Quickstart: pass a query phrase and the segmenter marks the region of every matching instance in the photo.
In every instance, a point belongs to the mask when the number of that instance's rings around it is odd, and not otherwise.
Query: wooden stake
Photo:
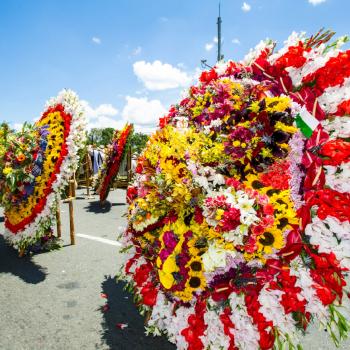
[[[75,174],[73,174],[73,178],[70,180],[73,182],[72,189],[72,193],[71,197],[75,198],[76,196],[76,181]]]
[[[62,230],[61,218],[60,211],[60,203],[59,198],[57,198],[56,215],[57,234],[57,237],[60,238],[61,238]]]
[[[72,178],[69,182],[69,199],[70,197],[69,204],[69,209],[70,227],[70,235],[71,245],[75,245],[75,235],[74,220],[73,201],[73,193],[75,192],[74,187],[75,186],[74,181]]]

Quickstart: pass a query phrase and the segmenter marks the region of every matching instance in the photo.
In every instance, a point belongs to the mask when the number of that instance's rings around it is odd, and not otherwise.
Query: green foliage
[[[112,128],[93,128],[88,132],[87,139],[87,144],[99,146],[106,146],[112,143],[113,136],[116,131]],[[145,134],[138,132],[140,133],[134,133],[131,137],[130,142],[132,149],[132,153],[139,155],[144,149],[149,138],[149,136]]]
[[[88,134],[87,141],[88,139],[88,144],[94,144],[98,146],[105,146],[109,145],[112,141],[113,136],[115,132],[116,131],[112,128],[108,127],[109,128],[92,128]]]
[[[135,154],[135,152],[138,156],[143,150],[144,149],[149,138],[149,136],[145,134],[138,132],[140,133],[134,133],[131,137],[130,143],[132,148],[132,153]]]

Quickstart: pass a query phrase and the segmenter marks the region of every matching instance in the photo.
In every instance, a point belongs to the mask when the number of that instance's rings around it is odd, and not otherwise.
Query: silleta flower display
[[[6,150],[3,154],[1,163],[3,168],[1,176],[1,197],[5,210],[5,238],[15,247],[23,251],[30,245],[35,243],[52,230],[52,226],[55,221],[55,209],[59,194],[77,168],[78,160],[77,151],[82,147],[85,136],[85,121],[81,105],[76,94],[68,90],[64,90],[59,95],[48,102],[46,109],[39,121],[33,126],[25,125],[21,131],[8,137],[6,143]]]
[[[350,127],[350,51],[343,52],[339,49],[345,38],[329,43],[331,36],[327,31],[308,38],[303,34],[292,34],[282,49],[274,53],[275,42],[261,42],[241,63],[220,62],[212,69],[201,74],[199,83],[189,89],[187,96],[160,120],[160,127],[152,136],[138,162],[135,181],[128,189],[128,226],[123,236],[126,258],[121,274],[134,294],[142,313],[148,312],[147,332],[156,335],[164,334],[180,349],[269,349],[300,348],[300,339],[313,319],[326,328],[336,344],[348,334],[349,324],[343,315],[341,307],[345,284],[344,277],[350,267],[350,197],[349,193]]]
[[[111,187],[118,173],[121,164],[126,154],[128,147],[128,143],[131,136],[133,132],[133,124],[126,124],[124,128],[120,131],[116,130],[112,143],[107,151],[106,157],[102,166],[101,170],[99,171],[95,186],[99,195],[101,202],[104,202],[107,198]]]

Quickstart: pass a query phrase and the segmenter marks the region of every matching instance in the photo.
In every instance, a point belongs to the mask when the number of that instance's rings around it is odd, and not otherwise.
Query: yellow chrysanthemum
[[[260,110],[260,105],[259,107],[260,101],[255,101],[249,106],[249,110],[253,112],[254,113],[258,113]]]

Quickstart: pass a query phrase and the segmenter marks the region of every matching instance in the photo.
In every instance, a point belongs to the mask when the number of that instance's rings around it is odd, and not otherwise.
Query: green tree
[[[131,138],[130,141],[132,152],[134,155],[135,153],[139,155],[143,150],[144,149],[149,138],[149,136],[145,134],[138,132],[139,133],[134,133]]]
[[[112,142],[113,134],[114,136],[115,130],[112,128],[109,127],[107,128],[102,129],[101,140],[101,145],[106,146]]]
[[[109,128],[92,128],[88,134],[88,144],[95,144],[98,146],[106,146],[112,142],[113,134],[114,136],[115,131],[113,128],[107,127]]]
[[[110,128],[92,128],[88,133],[87,140],[87,144],[94,144],[97,146],[106,146],[112,143],[112,139],[116,129]],[[139,132],[135,133],[131,136],[130,143],[133,154],[140,154],[145,147],[149,137],[148,135]]]

